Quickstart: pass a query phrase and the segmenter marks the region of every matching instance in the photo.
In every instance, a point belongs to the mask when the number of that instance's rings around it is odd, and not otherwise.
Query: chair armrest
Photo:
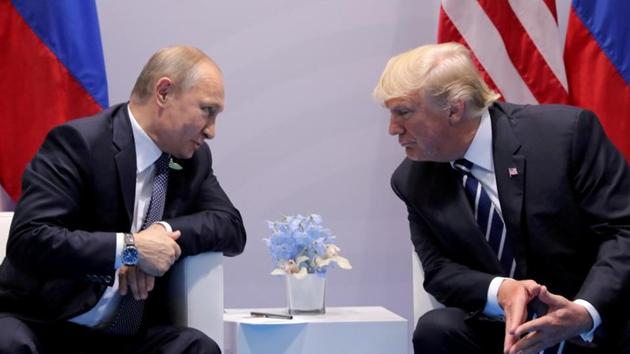
[[[442,307],[444,306],[425,290],[423,286],[424,274],[421,263],[417,254],[413,249],[412,251],[412,270],[413,296],[414,328],[417,323],[418,319],[425,313],[433,309]]]
[[[191,327],[200,330],[210,337],[223,349],[223,314],[224,310],[223,287],[223,255],[219,252],[211,252],[187,257],[175,265],[168,287],[169,298],[175,301],[168,301],[169,311],[175,324]]]
[[[0,264],[5,256],[6,246],[8,239],[9,232],[12,219],[13,215],[13,212],[0,212]]]

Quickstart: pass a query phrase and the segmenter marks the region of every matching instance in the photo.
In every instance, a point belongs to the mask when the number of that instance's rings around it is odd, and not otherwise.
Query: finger
[[[127,288],[128,286],[127,281],[126,270],[126,266],[122,266],[120,270],[118,275],[119,279],[119,294],[123,296],[127,294]]]
[[[515,344],[511,349],[510,354],[536,354],[544,350],[552,345],[548,339],[538,333],[530,333],[524,337]]]
[[[152,276],[147,274],[145,278],[147,286],[147,291],[151,292],[154,288],[155,282],[155,277]]]
[[[519,325],[521,325],[526,318],[526,307],[524,303],[519,302],[511,306],[509,310],[505,312],[506,318],[506,322],[504,344],[504,352],[507,353],[508,351],[514,344],[518,339],[514,334]]]
[[[527,316],[527,307],[525,301],[517,301],[505,312],[506,320],[506,328],[509,333],[513,335],[517,327],[522,324],[526,320]]]
[[[170,236],[173,240],[177,240],[181,235],[181,231],[180,230],[176,230],[174,231],[170,233],[169,234],[169,238]]]
[[[179,259],[179,258],[181,255],[181,247],[176,243],[175,242],[174,249],[175,253],[175,257],[173,261],[173,264],[175,260]]]
[[[545,286],[543,286],[539,295],[538,296],[539,300],[544,303],[551,306],[559,306],[563,305],[565,299],[561,296],[553,294],[550,292],[548,290]]]
[[[139,293],[136,274],[136,269],[134,268],[129,268],[129,270],[127,273],[129,287],[131,290],[134,299],[138,300],[140,299],[138,295]]]
[[[144,273],[140,271],[138,271],[137,273],[136,271],[136,275],[138,290],[138,295],[141,299],[145,300],[148,296],[148,292],[146,288],[146,283],[145,279],[146,277]]]
[[[504,340],[504,346],[503,353],[509,353],[510,348],[516,343],[516,337],[510,334],[506,326],[506,330]]]
[[[522,324],[514,331],[514,335],[518,337],[525,335],[529,333],[538,332],[544,331],[548,329],[550,322],[549,316],[546,315],[526,322]]]

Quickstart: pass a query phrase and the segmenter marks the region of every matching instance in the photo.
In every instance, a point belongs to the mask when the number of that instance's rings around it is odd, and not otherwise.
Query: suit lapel
[[[524,193],[524,184],[526,175],[525,164],[525,157],[519,153],[521,145],[514,132],[507,114],[499,103],[489,107],[492,125],[494,164],[498,193],[502,214],[507,231],[513,245],[514,252],[518,267],[521,276],[527,274],[527,268],[524,244],[522,237],[522,223],[521,219]]]
[[[124,202],[129,224],[131,224],[133,213],[135,194],[136,166],[136,161],[135,146],[132,133],[130,119],[127,112],[127,103],[119,107],[117,112],[112,115],[113,143],[115,151],[115,159],[119,182],[121,188],[120,192]]]

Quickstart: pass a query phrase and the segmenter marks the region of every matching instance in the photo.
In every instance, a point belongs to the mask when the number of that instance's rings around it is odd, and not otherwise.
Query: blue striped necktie
[[[471,171],[473,163],[465,159],[459,159],[454,162],[454,167],[462,174],[462,183],[469,201],[473,209],[476,221],[480,229],[484,234],[485,238],[495,253],[505,273],[512,279],[516,271],[516,264],[511,243],[506,230],[504,222],[500,214],[496,209],[489,196],[479,181],[472,175]],[[564,347],[564,341],[558,344],[539,352],[539,354],[562,354]],[[540,315],[533,313],[529,313],[529,320]]]
[[[106,331],[108,334],[119,336],[131,336],[138,332],[142,322],[144,304],[144,300],[135,300],[130,290],[127,295],[122,298],[113,321]],[[142,231],[149,226],[162,218],[168,182],[168,164],[170,159],[170,155],[163,153],[154,164],[155,166],[155,171],[150,202],[141,229]]]
[[[462,183],[469,201],[473,209],[475,218],[480,229],[484,235],[486,240],[494,251],[506,275],[513,278],[516,271],[516,264],[511,243],[506,230],[502,217],[492,202],[488,194],[480,183],[470,172],[473,165],[473,163],[465,159],[459,159],[454,162],[454,167],[462,174]]]

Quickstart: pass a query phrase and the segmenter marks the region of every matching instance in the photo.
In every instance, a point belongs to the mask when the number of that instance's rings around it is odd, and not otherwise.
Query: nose
[[[213,139],[215,135],[215,126],[214,122],[209,122],[204,128],[203,130],[203,134],[206,139]]]
[[[397,118],[393,115],[390,118],[390,120],[388,130],[389,134],[394,136],[395,135],[399,135],[404,133],[404,129],[402,125]]]

